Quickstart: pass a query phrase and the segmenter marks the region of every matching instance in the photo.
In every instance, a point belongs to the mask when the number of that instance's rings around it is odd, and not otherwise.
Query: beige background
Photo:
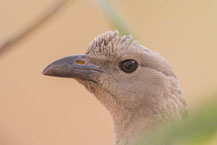
[[[82,86],[72,79],[62,79],[42,76],[41,72],[46,65],[59,58],[70,55],[85,53],[89,43],[94,37],[102,33],[111,29],[109,22],[92,0],[74,0],[73,5],[63,13],[54,18],[23,42],[18,45],[15,49],[0,59],[0,145],[111,145],[113,138],[112,120],[109,114],[101,104]],[[125,15],[135,33],[142,44],[158,52],[168,60],[179,78],[190,110],[191,110],[197,105],[208,99],[208,95],[215,92],[217,83],[217,69],[216,65],[217,61],[217,0],[116,0],[117,5]],[[8,36],[24,27],[30,22],[52,3],[52,0],[0,0],[0,40],[4,40]],[[214,145],[217,144],[214,139],[210,144]]]

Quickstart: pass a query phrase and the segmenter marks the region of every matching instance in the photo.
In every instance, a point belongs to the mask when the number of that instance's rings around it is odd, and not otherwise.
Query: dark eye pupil
[[[120,63],[120,69],[125,72],[128,73],[130,73],[136,70],[137,66],[137,62],[134,60],[126,60]]]

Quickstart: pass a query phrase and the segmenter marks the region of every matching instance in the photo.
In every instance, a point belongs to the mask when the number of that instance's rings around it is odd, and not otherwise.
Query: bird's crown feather
[[[122,49],[126,49],[130,47],[128,46],[135,45],[136,45],[137,42],[136,41],[132,41],[132,37],[131,35],[125,36],[120,37],[119,33],[116,29],[115,31],[109,31],[102,34],[94,38],[95,39],[91,42],[87,51],[86,54],[95,55],[103,55],[107,56],[111,55],[116,52],[116,51]]]

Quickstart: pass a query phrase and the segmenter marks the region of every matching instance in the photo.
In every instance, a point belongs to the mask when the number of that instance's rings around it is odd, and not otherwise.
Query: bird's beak
[[[49,76],[62,77],[68,78],[72,78],[90,81],[97,83],[96,79],[95,79],[98,74],[103,72],[100,68],[99,66],[92,64],[87,60],[87,55],[73,55],[75,56],[71,56],[63,58],[62,58],[54,62],[49,65],[43,70],[42,74]]]

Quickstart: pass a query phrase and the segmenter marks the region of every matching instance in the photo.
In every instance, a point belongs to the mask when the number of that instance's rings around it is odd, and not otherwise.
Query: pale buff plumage
[[[99,101],[106,107],[113,117],[115,136],[114,145],[142,145],[141,138],[145,139],[149,135],[167,126],[170,121],[183,119],[186,115],[187,110],[185,101],[180,86],[179,81],[166,60],[157,53],[139,44],[135,41],[132,41],[132,36],[126,36],[120,37],[118,31],[109,31],[95,38],[90,44],[86,55],[78,56],[73,56],[61,59],[53,63],[46,68],[43,73],[46,75],[64,77],[70,77],[74,78],[84,85],[90,92],[94,94]],[[120,62],[130,59],[137,61],[138,67],[133,73],[124,73],[119,67]],[[80,59],[85,64],[79,64],[75,62]]]

